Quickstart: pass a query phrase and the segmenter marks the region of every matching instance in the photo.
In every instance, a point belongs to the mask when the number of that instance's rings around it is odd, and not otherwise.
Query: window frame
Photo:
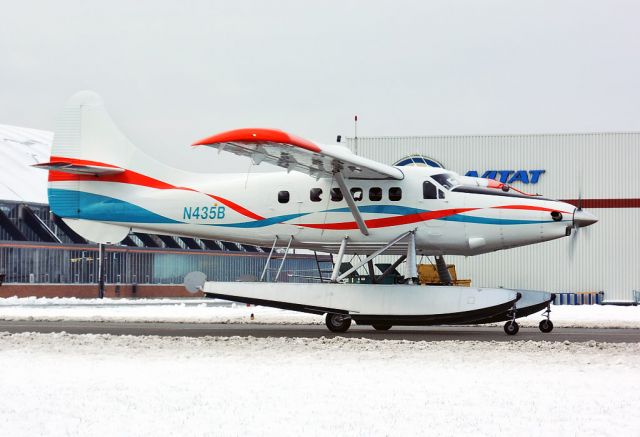
[[[317,188],[311,188],[310,191],[309,197],[311,202],[321,202],[322,200],[323,188],[319,188],[315,187]],[[315,193],[315,198],[314,196]]]
[[[287,190],[280,190],[277,197],[280,204],[284,204],[289,203],[290,199],[290,192]],[[284,200],[284,196],[286,196],[286,200]]]
[[[438,193],[439,187],[430,180],[424,180],[422,185],[423,197],[424,200],[434,200],[438,199]],[[432,196],[434,197],[428,197],[427,198],[425,189],[428,183],[432,190]]]
[[[374,202],[381,201],[383,197],[383,189],[380,187],[371,187],[369,190],[369,200]],[[372,196],[373,190],[377,190],[378,195],[376,199]]]
[[[389,187],[388,191],[387,192],[389,200],[394,202],[401,201],[402,199],[402,189],[403,188],[395,186],[397,187]],[[392,196],[392,190],[396,190],[400,194],[397,196],[393,195],[393,199]]]
[[[363,200],[364,198],[364,190],[360,187],[351,187],[349,190],[350,194],[352,198],[355,202],[359,202]],[[355,198],[354,194],[359,191],[360,193],[360,197],[359,199]]]
[[[344,196],[339,187],[334,187],[330,189],[330,197],[331,201],[335,202],[339,202],[343,200],[344,200]]]

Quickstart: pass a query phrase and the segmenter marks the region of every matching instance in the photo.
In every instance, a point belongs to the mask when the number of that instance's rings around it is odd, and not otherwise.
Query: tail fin
[[[51,162],[41,166],[50,169],[48,192],[50,207],[53,212],[64,219],[69,226],[81,235],[91,241],[105,243],[116,243],[124,239],[129,232],[128,227],[88,220],[84,220],[82,212],[88,199],[83,190],[85,183],[82,176],[92,175],[96,177],[116,172],[129,167],[136,152],[136,148],[116,126],[108,114],[100,97],[92,91],[81,91],[72,96],[66,104],[57,124],[51,151]]]
[[[131,164],[131,160],[136,148],[117,127],[109,116],[99,95],[91,91],[80,91],[71,97],[67,102],[57,122],[51,153],[52,157],[107,163],[111,165],[126,168]]]

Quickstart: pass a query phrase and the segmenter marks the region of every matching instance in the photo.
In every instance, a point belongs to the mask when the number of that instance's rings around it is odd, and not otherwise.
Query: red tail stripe
[[[121,183],[133,185],[142,186],[158,189],[175,189],[196,192],[200,192],[192,188],[175,186],[151,177],[129,170],[113,175],[107,175],[98,177],[91,175],[82,175],[66,173],[51,170],[49,173],[49,182],[64,181],[95,181]],[[202,193],[220,202],[241,214],[249,218],[257,220],[264,218],[231,201],[222,197],[213,195],[206,193]],[[91,165],[98,165],[117,168],[116,166],[93,161],[80,160],[69,158],[52,157],[51,162],[69,162],[74,164]]]
[[[63,157],[51,156],[50,159],[50,163],[68,163],[80,165],[91,165],[107,167],[114,168],[119,168],[117,166],[100,162],[94,161]]]

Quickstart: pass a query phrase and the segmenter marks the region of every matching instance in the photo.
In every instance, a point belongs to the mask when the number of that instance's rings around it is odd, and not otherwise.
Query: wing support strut
[[[369,231],[356,205],[352,195],[348,189],[345,182],[341,172],[337,170],[334,174],[336,180],[341,190],[351,212],[360,230],[363,235],[367,236],[369,235]]]

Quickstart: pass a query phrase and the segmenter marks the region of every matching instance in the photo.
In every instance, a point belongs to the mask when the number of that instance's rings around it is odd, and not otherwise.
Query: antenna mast
[[[354,154],[358,155],[358,140],[357,131],[358,117],[359,116],[355,115],[354,120],[354,151],[353,149]]]

